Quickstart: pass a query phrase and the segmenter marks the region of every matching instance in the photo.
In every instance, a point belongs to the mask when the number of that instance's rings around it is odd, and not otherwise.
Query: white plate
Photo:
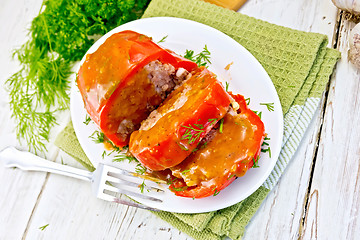
[[[217,195],[201,199],[189,199],[176,196],[168,190],[163,197],[163,203],[157,203],[136,199],[143,204],[166,211],[186,213],[197,213],[218,210],[236,204],[250,195],[260,187],[270,174],[276,162],[280,151],[283,132],[283,116],[279,99],[271,80],[259,62],[243,47],[231,38],[217,30],[205,25],[188,20],[164,17],[157,17],[138,20],[119,26],[102,37],[91,47],[87,53],[92,53],[110,36],[117,32],[125,30],[132,30],[152,37],[154,42],[158,42],[167,35],[166,41],[159,44],[183,56],[186,49],[193,50],[197,53],[202,51],[205,45],[211,53],[211,65],[209,69],[215,73],[220,81],[229,83],[229,89],[235,93],[239,93],[250,99],[250,109],[262,112],[262,119],[265,125],[265,131],[271,139],[269,142],[271,147],[271,159],[268,153],[262,153],[258,165],[261,167],[251,169],[242,177],[237,179]],[[100,162],[106,162],[123,168],[133,168],[127,163],[112,163],[112,157],[101,158],[105,146],[93,142],[89,137],[97,128],[94,123],[87,125],[83,124],[87,114],[85,110],[81,96],[74,83],[71,94],[71,115],[75,131],[81,145],[91,162],[96,166]],[[269,112],[266,107],[259,103],[274,103],[274,111]],[[232,63],[229,70],[225,70],[226,65]]]

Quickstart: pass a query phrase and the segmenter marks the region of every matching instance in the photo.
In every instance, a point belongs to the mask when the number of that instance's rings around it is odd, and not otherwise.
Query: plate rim
[[[77,72],[83,63],[85,59],[87,54],[95,51],[107,38],[115,33],[128,29],[127,26],[134,24],[138,24],[144,22],[172,21],[181,22],[199,27],[205,29],[203,30],[214,32],[214,34],[220,35],[221,37],[233,42],[245,52],[247,53],[248,57],[252,58],[252,61],[256,63],[258,68],[261,69],[261,74],[265,75],[271,84],[273,89],[270,91],[275,92],[277,102],[275,104],[278,110],[277,112],[279,120],[278,134],[281,140],[277,144],[276,151],[272,151],[272,155],[274,159],[265,175],[264,173],[258,182],[262,182],[257,184],[256,184],[247,190],[245,194],[246,196],[239,200],[233,201],[225,206],[221,206],[220,208],[216,207],[212,209],[194,210],[187,211],[186,209],[159,209],[162,210],[181,213],[197,213],[213,211],[228,207],[239,202],[248,197],[258,189],[266,180],[270,175],[274,168],[278,160],[281,149],[283,134],[284,119],[279,97],[276,90],[274,85],[271,79],[263,67],[255,57],[244,47],[229,36],[216,29],[204,24],[191,20],[173,17],[155,17],[151,18],[147,18],[135,20],[124,24],[117,27],[113,29],[104,35],[97,41],[92,45],[84,55],[82,59],[79,63],[76,72]],[[73,122],[74,128],[75,133],[78,139],[81,146],[91,162],[93,163],[93,161],[87,153],[87,147],[82,140],[81,134],[76,126],[77,126],[78,122]],[[74,80],[73,83],[71,87],[70,104],[71,119],[74,120],[73,111],[74,98],[72,97],[77,88]],[[148,204],[144,204],[149,206],[154,207]]]

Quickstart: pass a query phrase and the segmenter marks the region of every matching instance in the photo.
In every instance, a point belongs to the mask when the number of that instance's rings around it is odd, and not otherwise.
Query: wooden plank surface
[[[319,109],[297,153],[279,183],[269,195],[247,228],[245,239],[356,239],[360,234],[360,221],[358,209],[360,205],[360,183],[359,179],[360,169],[360,128],[357,123],[360,117],[359,73],[348,64],[346,59],[348,32],[354,25],[342,20],[338,44],[343,56],[332,82],[323,108]],[[38,173],[25,173],[19,170],[4,169],[0,162],[0,239],[172,239],[180,240],[192,239],[147,211],[109,203],[96,199],[92,196],[90,187],[87,183],[50,174]],[[312,0],[295,1],[277,0],[270,1],[262,0],[249,0],[240,10],[240,12],[277,24],[301,30],[318,32],[328,35],[331,43],[334,33],[338,11],[330,1]],[[3,0],[0,10],[0,20],[4,23],[0,29],[2,35],[0,47],[1,52],[0,61],[1,74],[0,78],[1,86],[9,75],[15,72],[18,66],[16,62],[10,61],[10,50],[24,42],[28,25],[33,17],[37,15],[42,1],[38,0],[21,1]],[[0,101],[0,149],[10,144],[17,144],[13,131],[14,124],[10,118],[7,99],[3,97]],[[69,165],[81,167],[77,162],[62,153],[58,154],[58,150],[50,143],[48,158],[55,161],[62,161]],[[61,121],[63,125],[69,118],[65,113]],[[2,87],[0,91],[1,96],[7,96]],[[42,232],[39,227],[49,224]],[[320,125],[324,116],[324,126]],[[321,132],[319,143],[319,128]]]
[[[354,68],[348,61],[347,57],[349,33],[355,24],[342,19],[340,29],[337,47],[342,52],[342,58],[338,65],[330,86],[327,99],[324,119],[319,146],[318,153],[314,161],[316,162],[308,202],[308,209],[305,220],[302,234],[304,239],[326,239],[329,235],[333,239],[359,239],[360,235],[360,216],[359,218],[360,197],[360,125],[358,124],[360,120],[360,77],[359,70]]]
[[[300,237],[299,233],[304,211],[304,202],[306,200],[311,173],[314,153],[317,147],[318,133],[320,127],[323,109],[319,109],[316,114],[295,156],[291,161],[277,186],[272,190],[257,213],[253,218],[247,228],[244,239],[296,239]],[[337,10],[330,1],[313,1],[309,0],[305,1],[248,1],[239,12],[280,25],[304,31],[311,31],[326,34],[331,42],[337,17]]]

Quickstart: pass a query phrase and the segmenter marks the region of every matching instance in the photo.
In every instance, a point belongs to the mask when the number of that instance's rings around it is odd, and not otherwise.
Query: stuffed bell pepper
[[[220,122],[210,132],[201,142],[198,147],[198,150],[193,152],[187,159],[176,166],[171,168],[172,174],[175,178],[172,184],[169,188],[178,196],[194,198],[201,198],[216,194],[221,190],[228,186],[235,178],[243,176],[253,165],[258,159],[263,141],[264,137],[264,125],[258,115],[257,115],[247,107],[244,97],[240,95],[235,95],[234,98],[240,106],[238,112],[231,109]]]
[[[139,130],[132,133],[130,138],[129,149],[132,154],[145,166],[149,169],[156,171],[163,170],[177,165],[180,163],[195,150],[200,142],[216,124],[219,120],[223,118],[228,111],[232,98],[225,90],[214,74],[205,68],[201,67],[192,72],[192,76],[170,94],[158,109],[154,110],[146,120],[142,124]]]
[[[147,118],[151,111],[160,105],[169,93],[184,80],[190,76],[189,72],[198,66],[195,63],[179,56],[168,50],[163,48],[152,42],[150,37],[131,31],[123,31],[110,36],[93,54],[88,54],[78,73],[77,79],[77,83],[84,101],[85,107],[90,116],[106,136],[117,146],[122,147],[128,144],[129,138],[132,132],[140,127],[140,122]]]

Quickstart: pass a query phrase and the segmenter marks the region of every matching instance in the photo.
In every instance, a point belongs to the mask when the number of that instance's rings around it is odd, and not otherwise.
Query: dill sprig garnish
[[[88,125],[91,121],[91,120],[90,116],[86,115],[86,117],[83,123],[86,125]]]
[[[190,123],[189,126],[186,126],[182,125],[182,127],[187,129],[183,136],[182,136],[181,140],[188,140],[189,145],[190,144],[194,144],[193,143],[200,139],[201,134],[205,132],[203,125],[199,124],[194,124],[194,126],[193,127]],[[196,127],[198,128],[195,128]]]
[[[215,196],[219,194],[221,192],[219,191],[215,188],[215,190],[213,196]]]
[[[252,168],[258,168],[261,166],[258,165],[258,161],[260,157],[259,154],[256,159],[254,157],[253,160],[253,164]]]
[[[165,41],[168,36],[167,34],[166,36],[165,36],[160,40],[156,43],[160,43],[165,42]]]
[[[46,230],[44,229],[46,228],[50,225],[48,224],[45,225],[38,228],[42,231]]]
[[[260,103],[260,105],[262,105],[266,106],[269,112],[274,111],[274,103]]]
[[[260,120],[262,116],[262,112],[261,111],[257,111],[253,110],[254,113],[259,116]]]
[[[212,118],[214,119],[208,119],[208,121],[210,124],[211,125],[215,124],[217,122],[217,118]]]
[[[145,181],[144,179],[143,181],[139,186],[140,192],[143,193],[146,186]],[[147,189],[148,192],[151,190]]]
[[[223,133],[223,127],[224,119],[221,119],[220,121],[219,132],[222,133]]]
[[[180,188],[172,187],[171,190],[175,191],[179,191],[177,192],[182,191],[183,191],[187,189],[188,187],[189,186],[186,186],[182,187],[178,187]]]
[[[146,172],[147,168],[140,163],[139,162],[135,168],[135,172],[141,175],[142,175]]]
[[[184,173],[190,172],[190,169],[188,169],[183,171],[182,170],[181,174],[186,174]]]
[[[97,131],[95,131],[88,137],[90,138],[96,143],[104,143],[105,139],[105,137],[104,133],[96,130]]]
[[[270,159],[271,157],[271,149],[269,143],[265,141],[267,141],[271,139],[266,136],[264,139],[264,140],[261,147],[262,147],[261,150],[261,152],[265,153],[268,152]],[[268,148],[265,148],[266,147]]]
[[[122,162],[126,160],[130,163],[133,162],[138,162],[138,160],[133,156],[128,156],[127,154],[123,153],[121,154],[119,154],[115,156],[114,157],[112,160],[114,162]]]
[[[202,51],[199,53],[195,55],[195,52],[192,50],[186,50],[184,57],[196,63],[197,63],[198,66],[203,66],[208,67],[208,64],[211,64],[210,57],[211,53],[210,52],[207,48],[207,45],[205,45]]]
[[[226,92],[229,92],[229,82],[225,82],[226,87],[225,88]]]

